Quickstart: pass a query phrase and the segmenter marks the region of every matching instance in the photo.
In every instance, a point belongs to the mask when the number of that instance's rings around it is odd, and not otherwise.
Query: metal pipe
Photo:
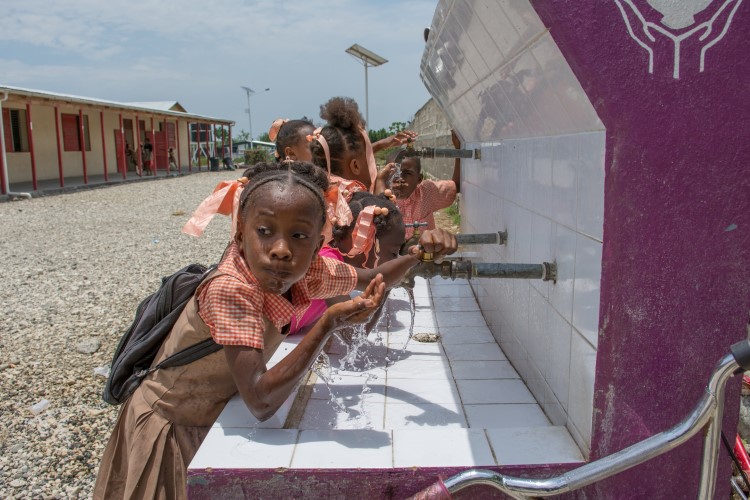
[[[428,159],[441,158],[457,158],[476,159],[481,160],[481,149],[464,149],[442,148],[423,147],[421,148],[407,148],[401,151],[397,157],[398,158],[411,157],[430,158]]]
[[[31,199],[32,197],[30,193],[20,192],[11,192],[9,184],[9,176],[5,140],[4,121],[2,117],[2,103],[8,100],[9,96],[7,91],[2,91],[3,96],[0,100],[0,155],[2,155],[2,163],[1,165],[2,171],[3,193],[9,197],[9,199],[20,198]]]
[[[507,238],[508,236],[507,231],[499,231],[495,233],[458,234],[455,235],[456,240],[459,245],[488,244],[496,244],[503,245],[507,243]]]
[[[498,278],[515,279],[541,279],[545,281],[556,281],[557,275],[556,264],[545,262],[538,264],[492,263],[473,263],[468,260],[445,260],[439,263],[432,261],[430,256],[426,254],[426,259],[411,270],[407,275],[408,280],[418,275],[425,278],[440,277],[447,279]]]
[[[723,410],[723,390],[727,381],[740,366],[732,354],[727,354],[718,362],[702,399],[685,419],[670,429],[650,437],[620,451],[558,476],[544,479],[521,478],[508,476],[488,470],[470,470],[456,475],[444,481],[446,488],[452,494],[472,485],[483,484],[492,486],[514,498],[523,499],[530,497],[550,496],[576,490],[615,475],[678,447],[709,425],[718,428]],[[714,498],[715,480],[703,482],[704,476],[716,476],[716,463],[715,458],[718,451],[718,432],[709,432],[705,434],[702,478],[698,498]]]

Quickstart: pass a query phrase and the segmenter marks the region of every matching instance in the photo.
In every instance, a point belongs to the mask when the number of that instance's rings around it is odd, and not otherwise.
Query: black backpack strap
[[[210,337],[171,355],[159,363],[147,369],[143,369],[135,373],[135,377],[142,378],[159,369],[186,365],[222,349],[223,345],[217,343]],[[217,265],[212,265],[203,274],[201,278],[201,282],[196,289],[191,300],[196,300],[197,306],[197,297],[203,286],[213,279],[225,274],[217,271]]]
[[[184,349],[168,357],[156,365],[140,371],[136,373],[137,377],[142,378],[155,371],[162,368],[167,368],[181,366],[185,365],[209,355],[222,349],[222,345],[216,343],[211,337]]]

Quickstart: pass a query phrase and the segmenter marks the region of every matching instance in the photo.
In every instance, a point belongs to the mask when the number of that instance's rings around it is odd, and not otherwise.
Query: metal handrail
[[[540,479],[514,477],[483,469],[474,469],[463,472],[435,484],[415,496],[415,498],[436,498],[435,492],[454,493],[474,485],[489,485],[513,498],[522,500],[532,497],[546,497],[576,490],[624,471],[680,446],[700,431],[705,429],[700,484],[697,499],[714,498],[724,400],[724,386],[730,377],[747,369],[750,362],[750,342],[745,340],[732,346],[732,352],[724,356],[716,365],[703,397],[687,417],[670,429],[645,439],[622,450],[555,477]]]

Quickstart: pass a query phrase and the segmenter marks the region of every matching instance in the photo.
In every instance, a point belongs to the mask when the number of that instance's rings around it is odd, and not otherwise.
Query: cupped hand
[[[385,165],[379,172],[377,178],[382,181],[385,182],[389,180],[395,169],[395,163],[392,162]]]
[[[377,274],[375,278],[371,280],[363,293],[351,300],[335,304],[328,308],[326,313],[331,326],[331,330],[334,330],[366,322],[377,309],[383,301],[385,294],[385,285],[382,274]]]

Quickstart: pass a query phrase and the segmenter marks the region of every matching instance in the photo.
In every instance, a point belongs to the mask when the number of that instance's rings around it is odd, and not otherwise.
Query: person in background
[[[399,170],[394,162],[387,164],[379,173],[377,178],[375,192],[382,192],[389,187],[396,198],[395,202],[402,214],[406,228],[405,238],[409,239],[414,231],[414,223],[427,223],[426,229],[435,229],[435,222],[433,213],[438,210],[449,207],[455,201],[460,189],[461,166],[459,157],[455,159],[453,175],[451,180],[425,180],[421,170],[421,162],[419,157],[405,157],[401,161]],[[452,131],[452,141],[455,148],[460,150],[460,141],[456,133]]]
[[[174,156],[174,152],[173,148],[169,148],[168,153],[168,158],[169,170],[172,171],[178,171],[177,162]]]
[[[149,175],[155,175],[152,162],[153,154],[153,146],[149,137],[147,136],[142,147],[142,159],[144,168],[148,169]]]

